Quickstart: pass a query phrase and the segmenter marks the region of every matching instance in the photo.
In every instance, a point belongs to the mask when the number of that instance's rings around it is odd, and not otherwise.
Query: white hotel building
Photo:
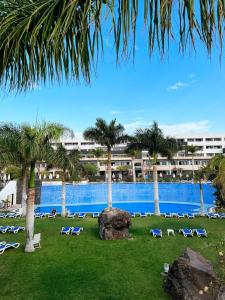
[[[158,172],[161,177],[168,176],[180,176],[186,174],[191,173],[193,168],[197,170],[208,163],[211,158],[217,154],[221,154],[225,152],[225,133],[223,134],[203,133],[205,134],[185,134],[173,135],[178,141],[185,142],[189,145],[196,145],[199,149],[194,156],[194,165],[192,168],[192,159],[191,154],[186,154],[185,151],[181,151],[176,154],[170,162],[167,158],[161,157],[159,158],[158,167]],[[82,154],[82,162],[89,162],[98,164],[100,168],[100,174],[104,176],[106,169],[107,158],[103,157],[97,160],[91,153],[91,150],[97,148],[105,148],[91,141],[87,141],[81,138],[77,139],[78,138],[70,139],[64,139],[57,143],[62,143],[68,150],[78,149]],[[126,144],[122,144],[114,146],[112,153],[112,170],[115,174],[119,172],[124,168],[127,172],[131,173],[132,158],[125,154]],[[137,176],[151,174],[152,168],[147,152],[143,150],[141,157],[135,159],[135,167]],[[53,145],[58,145],[55,142]]]

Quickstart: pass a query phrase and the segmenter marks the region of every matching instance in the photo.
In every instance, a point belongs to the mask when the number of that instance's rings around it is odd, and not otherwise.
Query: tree
[[[22,215],[25,216],[26,214],[26,209],[27,187],[27,179],[29,168],[30,160],[29,153],[27,150],[27,146],[24,140],[24,126],[19,126],[15,124],[9,123],[5,123],[0,126],[0,162],[6,166],[9,165],[13,165],[17,167],[20,167],[21,171],[22,191],[22,204],[21,202],[22,210]]]
[[[150,128],[142,129],[137,129],[134,137],[132,142],[129,146],[129,149],[133,149],[144,150],[148,151],[149,157],[151,159],[153,167],[153,171],[154,193],[154,200],[155,214],[159,216],[160,214],[159,202],[158,185],[158,175],[157,168],[158,156],[160,155],[171,159],[173,154],[177,152],[179,148],[179,145],[175,139],[170,137],[164,137],[162,130],[158,126],[158,125],[155,121]]]
[[[83,163],[82,166],[83,175],[88,177],[89,176],[95,176],[98,172],[99,170],[97,166],[95,165],[97,164],[89,163]]]
[[[129,145],[127,149],[126,148],[126,153],[131,156],[132,164],[132,170],[133,182],[136,182],[136,178],[135,163],[135,159],[138,157],[140,157],[141,153],[139,150],[135,149],[129,148]]]
[[[112,208],[112,174],[111,165],[112,147],[118,144],[126,142],[129,138],[129,136],[125,134],[124,133],[124,127],[116,122],[116,119],[112,120],[109,124],[104,120],[100,118],[96,119],[95,127],[90,127],[85,130],[83,135],[85,139],[94,141],[98,144],[107,147],[107,157],[108,157],[107,161],[108,165],[107,170],[108,178],[108,208]]]
[[[219,154],[219,155],[214,156],[210,161],[206,168],[206,172],[208,180],[212,180],[213,184],[216,189],[215,195],[217,199],[216,204],[221,207],[225,207],[225,158],[223,154]]]
[[[76,175],[76,173],[80,167],[80,154],[78,150],[75,150],[68,152],[65,147],[61,144],[60,144],[55,151],[54,149],[50,159],[46,161],[52,164],[51,165],[61,170],[62,190],[61,203],[62,211],[61,209],[61,214],[64,218],[66,215],[66,184],[65,186],[66,181]]]
[[[169,0],[146,0],[142,1],[126,0],[115,1],[107,0],[72,1],[64,0],[57,1],[53,0],[0,0],[0,83],[4,86],[17,91],[26,90],[35,86],[41,81],[46,82],[61,81],[63,77],[67,80],[73,79],[78,80],[83,76],[85,80],[89,82],[91,73],[98,61],[98,56],[104,49],[104,39],[102,27],[103,23],[113,32],[116,58],[119,59],[120,55],[128,55],[131,45],[134,57],[135,52],[137,20],[142,27],[139,19],[140,5],[143,5],[143,22],[146,28],[147,43],[150,55],[158,49],[160,55],[164,55],[173,40],[179,45],[179,49],[182,54],[191,47],[195,49],[196,40],[202,43],[210,54],[213,47],[216,43],[217,38],[219,42],[219,47],[222,54],[225,19],[225,7],[223,1],[219,0],[202,1],[184,0],[173,1]]]
[[[186,145],[186,151],[187,153],[191,153],[192,161],[192,176],[194,180],[194,173],[195,175],[194,168],[194,157],[195,153],[199,150],[199,147],[192,145]]]
[[[206,179],[206,177],[207,169],[204,167],[200,169],[195,172],[194,176],[194,180],[199,183],[200,193],[200,215],[203,216],[205,215],[204,208],[204,199],[203,194],[202,181]]]
[[[93,149],[92,148],[91,153],[97,160],[97,167],[99,171],[100,169],[100,165],[99,160],[105,153],[105,151],[101,148],[95,148],[97,149]]]

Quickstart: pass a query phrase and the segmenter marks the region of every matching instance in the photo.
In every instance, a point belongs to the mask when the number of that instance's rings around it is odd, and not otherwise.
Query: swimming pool
[[[168,212],[198,212],[200,195],[199,185],[190,183],[159,183],[159,200],[161,213]],[[66,185],[66,208],[71,212],[98,212],[103,210],[107,205],[107,184],[103,183],[92,183],[88,184],[84,184]],[[115,183],[113,186],[113,206],[133,212],[138,212],[143,211],[150,212],[154,212],[153,187],[153,183]],[[49,212],[54,207],[59,213],[61,210],[61,185],[42,184],[42,192],[41,203],[37,210],[44,212]],[[205,210],[214,205],[214,197],[213,195],[215,191],[211,184],[203,184],[203,190]]]

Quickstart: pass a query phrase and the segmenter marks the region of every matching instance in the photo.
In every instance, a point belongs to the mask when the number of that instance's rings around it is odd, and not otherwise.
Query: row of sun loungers
[[[25,229],[25,227],[17,226],[0,226],[0,233],[4,233],[3,234],[8,232],[11,233],[17,234],[19,231],[24,231]]]
[[[18,212],[10,212],[8,213],[0,213],[0,218],[18,218],[22,217],[22,214]]]
[[[57,214],[43,213],[35,213],[35,218],[39,218],[41,219],[46,217],[49,218],[54,218],[58,215]],[[74,218],[76,217],[81,218],[85,218],[87,214],[85,213],[69,213],[67,216],[67,218]],[[99,217],[100,213],[96,212],[94,213],[92,213],[92,217],[95,218]]]
[[[182,229],[179,229],[179,233],[180,233],[185,237],[193,237],[194,234],[196,234],[196,236],[201,237],[207,237],[207,233],[205,229],[193,229],[186,228]],[[150,235],[151,233],[153,237],[158,237],[162,238],[162,230],[160,229],[151,229],[150,231]]]
[[[66,226],[68,227],[62,227],[60,234],[61,232],[61,234],[70,235],[79,235],[82,230],[83,232],[83,227],[72,227]]]
[[[225,219],[225,213],[208,213],[207,216],[208,218],[213,219],[219,219],[217,218],[221,219]]]
[[[9,249],[10,248],[14,248],[14,249],[19,247],[20,245],[20,243],[16,242],[10,242],[0,241],[0,254],[3,254],[5,250]]]

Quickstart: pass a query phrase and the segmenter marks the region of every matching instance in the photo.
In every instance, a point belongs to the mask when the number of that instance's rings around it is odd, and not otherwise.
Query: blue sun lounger
[[[154,237],[161,237],[162,239],[162,230],[160,229],[151,229],[150,232],[153,236]]]
[[[3,254],[5,250],[9,249],[10,248],[18,248],[20,245],[20,243],[14,242],[10,242],[8,243],[4,242],[0,242],[0,254]]]
[[[147,216],[146,212],[141,212],[140,215],[140,217],[146,217]]]
[[[92,214],[93,218],[98,218],[100,214],[97,212],[96,212]]]
[[[68,227],[62,227],[60,234],[64,234],[69,235],[74,228],[72,227],[66,226]]]
[[[190,229],[187,228],[183,229],[179,229],[179,231],[182,235],[183,234],[184,237],[189,237],[187,236],[192,237],[193,237],[193,231]]]
[[[194,214],[190,213],[188,213],[187,216],[189,219],[193,219],[194,218]]]
[[[35,213],[35,218],[42,218],[46,216],[42,213]]]
[[[182,213],[178,213],[177,216],[179,218],[184,218],[184,214]]]
[[[171,218],[172,216],[172,214],[167,212],[167,213],[164,214],[165,218]]]
[[[131,217],[136,217],[136,213],[134,212],[132,212],[130,213]]]
[[[87,213],[79,213],[78,216],[80,218],[85,218],[86,214]]]
[[[225,213],[219,213],[219,218],[221,219],[225,219]]]
[[[10,228],[10,226],[0,226],[0,233],[6,233]]]
[[[11,226],[8,230],[8,232],[16,234],[17,233],[20,231],[24,231],[25,229],[25,227],[17,226]]]
[[[199,237],[207,237],[207,233],[205,229],[194,229],[193,232]]]
[[[77,215],[75,213],[71,213],[69,212],[67,216],[67,218],[73,218]]]
[[[6,218],[6,214],[4,213],[0,213],[0,218]]]
[[[71,234],[72,235],[79,235],[82,230],[83,232],[83,227],[76,227],[72,229]]]
[[[217,214],[213,213],[209,213],[208,212],[207,217],[211,219],[215,219],[219,216]]]

